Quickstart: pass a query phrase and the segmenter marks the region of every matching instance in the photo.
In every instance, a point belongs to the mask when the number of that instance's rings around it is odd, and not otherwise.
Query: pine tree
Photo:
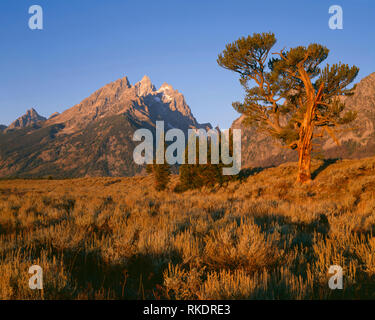
[[[354,120],[357,114],[350,111],[344,112],[346,107],[340,100],[339,96],[351,94],[353,89],[347,89],[348,85],[353,82],[358,73],[359,69],[355,66],[350,67],[345,64],[326,65],[322,70],[319,66],[328,57],[329,49],[319,44],[311,44],[307,47],[299,46],[286,51],[274,52],[275,57],[268,57],[276,41],[274,33],[255,34],[247,38],[243,37],[232,43],[226,45],[225,49],[218,57],[217,63],[224,68],[237,72],[240,76],[240,82],[246,93],[246,97],[242,103],[238,102],[232,103],[235,109],[246,116],[245,123],[255,126],[281,141],[286,146],[297,151],[299,157],[297,182],[304,183],[311,181],[311,163],[312,141],[313,137],[321,137],[325,131],[339,144],[335,133],[335,129]],[[250,87],[250,82],[255,83],[255,87]]]
[[[155,188],[158,191],[162,191],[166,189],[167,188],[170,181],[171,170],[170,169],[170,165],[166,163],[162,164],[154,164],[156,163],[147,165],[146,170],[147,173],[152,174],[154,178]]]
[[[220,186],[225,182],[233,177],[223,175],[223,169],[225,166],[220,160],[218,164],[213,164],[211,160],[211,144],[209,139],[209,143],[207,145],[207,164],[188,164],[188,150],[185,150],[185,164],[181,165],[179,170],[180,184],[177,189],[183,191],[183,190],[199,188],[205,186],[211,187],[217,184]],[[196,159],[200,158],[199,157],[199,140],[197,137],[196,144]],[[229,150],[231,156],[233,153],[233,146],[231,143]],[[221,146],[220,144],[221,140],[219,137],[219,154],[221,154]],[[232,136],[230,133],[230,142]]]

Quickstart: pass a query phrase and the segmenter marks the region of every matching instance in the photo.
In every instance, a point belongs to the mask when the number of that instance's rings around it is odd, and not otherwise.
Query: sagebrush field
[[[375,158],[332,162],[314,161],[313,166],[313,183],[301,186],[295,184],[297,169],[295,162],[275,168],[248,171],[248,177],[228,183],[224,186],[176,193],[172,190],[179,178],[174,175],[168,191],[155,192],[152,177],[116,178],[87,178],[67,180],[0,180],[0,299],[341,299],[375,299],[375,162]],[[341,265],[344,271],[344,290],[332,290],[328,288],[329,265]],[[43,268],[44,290],[30,290],[28,268],[36,263]]]

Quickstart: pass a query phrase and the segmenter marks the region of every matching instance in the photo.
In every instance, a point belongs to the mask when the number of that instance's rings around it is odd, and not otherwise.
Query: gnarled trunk
[[[312,145],[313,133],[315,125],[315,120],[317,105],[321,100],[323,92],[323,83],[316,94],[309,77],[307,73],[301,64],[299,67],[299,71],[303,81],[304,82],[307,95],[307,105],[306,110],[303,121],[300,128],[298,146],[298,154],[299,158],[298,167],[298,173],[297,182],[302,184],[307,183],[311,181],[311,157]]]
[[[313,129],[313,125],[311,122],[306,124],[306,128],[304,125],[301,127],[300,138],[298,149],[298,154],[299,158],[298,165],[298,171],[297,182],[302,183],[302,184],[307,183],[311,181],[311,155],[312,145]]]

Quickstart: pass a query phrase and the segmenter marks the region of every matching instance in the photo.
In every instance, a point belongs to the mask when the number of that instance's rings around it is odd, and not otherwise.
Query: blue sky
[[[318,42],[327,46],[331,51],[327,62],[334,63],[339,61],[360,67],[358,80],[375,71],[375,0],[262,1],[246,0],[164,0],[157,1],[98,0],[2,0],[0,6],[0,111],[0,124],[8,124],[31,107],[35,107],[40,114],[47,116],[56,111],[60,112],[76,104],[104,85],[126,75],[133,84],[147,74],[158,88],[165,81],[183,93],[195,116],[201,122],[208,122],[227,129],[238,116],[231,106],[232,101],[242,100],[243,94],[236,74],[220,68],[216,62],[217,55],[224,49],[226,43],[255,32],[274,32],[278,40],[275,51],[282,48]],[[31,31],[28,27],[28,8],[35,4],[41,5],[44,11],[44,30]],[[329,15],[328,10],[331,5],[341,5],[344,13],[344,30],[331,30],[328,26]]]

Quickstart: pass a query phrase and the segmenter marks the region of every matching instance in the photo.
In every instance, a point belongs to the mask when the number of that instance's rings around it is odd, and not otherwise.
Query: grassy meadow
[[[375,174],[375,158],[368,159],[331,162],[317,161],[313,163],[314,181],[309,185],[301,186],[295,185],[296,163],[291,163],[261,171],[249,169],[248,176],[219,187],[175,193],[173,189],[179,178],[174,175],[168,191],[158,192],[154,190],[152,176],[128,178],[87,178],[67,180],[0,180],[0,299],[342,299],[375,299]],[[341,265],[344,271],[344,290],[331,290],[328,286],[330,265]],[[30,290],[28,269],[35,263],[43,268],[44,290]]]

